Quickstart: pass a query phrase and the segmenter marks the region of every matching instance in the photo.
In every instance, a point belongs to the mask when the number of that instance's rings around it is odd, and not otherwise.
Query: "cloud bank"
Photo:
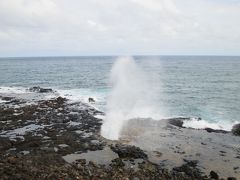
[[[0,0],[0,56],[19,56],[76,55],[122,55],[167,54],[172,55],[193,54],[206,55],[210,54],[223,55],[240,55],[240,22],[238,19],[240,16],[240,5],[239,1],[233,0],[187,0],[183,1],[177,0],[92,0],[85,1],[81,0]]]

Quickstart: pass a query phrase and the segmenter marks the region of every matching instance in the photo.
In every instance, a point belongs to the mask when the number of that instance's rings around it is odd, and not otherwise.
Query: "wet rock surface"
[[[51,99],[41,99],[30,103],[25,99],[14,97],[9,97],[1,95],[0,98],[6,102],[0,104],[0,179],[167,179],[210,179],[211,175],[207,176],[198,169],[198,161],[190,160],[185,160],[181,166],[177,166],[172,169],[167,169],[163,164],[150,161],[148,154],[137,146],[125,144],[120,141],[110,141],[103,138],[100,134],[100,130],[103,120],[93,117],[102,113],[87,105],[80,102],[73,102],[61,97],[55,97]],[[108,164],[98,163],[98,155],[104,156],[100,160],[104,159],[107,151]],[[73,155],[77,158],[67,162],[65,158]],[[157,157],[162,158],[162,152],[154,151]],[[177,119],[175,125],[181,127],[181,119]],[[181,153],[180,149],[176,148],[175,151]],[[35,92],[39,93],[39,88],[37,87]],[[227,153],[220,152],[222,155]]]
[[[197,168],[197,163],[199,162],[192,160],[194,161],[188,160],[184,160],[185,162],[182,166],[173,168],[173,172],[177,172],[185,174],[188,176],[192,177],[197,179],[198,178],[202,176],[202,174],[200,170],[198,169]]]
[[[50,88],[42,88],[38,86],[36,86],[29,88],[30,93],[31,92],[42,93],[47,93],[52,92],[54,91]]]
[[[173,118],[168,120],[169,124],[179,127],[183,127],[183,123],[185,123],[182,121],[186,120],[190,120],[191,119],[183,118]]]
[[[210,133],[214,132],[215,133],[230,133],[227,131],[218,129],[206,128],[205,129],[206,131]]]
[[[111,149],[116,153],[117,153],[120,158],[132,158],[136,159],[138,158],[147,159],[147,154],[145,154],[143,150],[142,150],[138,147],[129,145],[121,144],[114,144],[116,145],[111,145]]]
[[[240,136],[240,124],[235,124],[237,125],[234,125],[232,129],[232,133],[237,136]]]
[[[187,171],[191,172],[192,176],[198,176],[200,172],[210,178],[210,171],[214,171],[218,174],[219,178],[227,179],[229,177],[233,177],[240,178],[239,163],[239,156],[240,150],[239,148],[240,140],[238,136],[233,136],[232,133],[228,132],[227,133],[218,131],[209,133],[204,129],[185,128],[178,125],[183,119],[176,118],[176,120],[167,119],[158,121],[151,119],[140,119],[138,118],[129,120],[127,124],[123,128],[121,137],[123,141],[127,142],[132,145],[139,147],[147,154],[150,161],[163,167],[170,170],[173,169],[177,172],[185,174]],[[189,166],[192,165],[186,162],[197,162],[195,167]],[[184,118],[184,121],[189,119]]]
[[[213,179],[219,179],[219,177],[217,173],[213,171],[210,172],[210,177]]]

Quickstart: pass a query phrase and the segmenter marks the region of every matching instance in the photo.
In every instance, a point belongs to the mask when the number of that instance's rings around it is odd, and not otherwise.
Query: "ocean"
[[[240,113],[240,57],[218,56],[134,56],[134,60],[137,65],[152,82],[147,84],[150,94],[154,88],[154,95],[151,99],[156,102],[155,107],[161,111],[163,117],[190,117],[194,119],[201,118],[200,121],[194,121],[186,123],[185,126],[197,128],[211,127],[229,130],[235,124],[240,122],[239,111]],[[103,56],[88,57],[42,57],[0,58],[0,94],[8,92],[16,93],[20,93],[26,89],[35,86],[46,87],[54,89],[61,95],[73,100],[78,100],[86,102],[90,96],[96,100],[95,107],[105,112],[107,105],[107,101],[113,89],[113,85],[109,80],[113,64],[117,61],[117,57]],[[132,89],[142,87],[136,87],[130,82],[135,80],[130,77],[127,85],[134,87]],[[123,93],[121,99],[126,98]],[[146,86],[144,81],[142,85]],[[149,93],[145,92],[146,96]],[[142,99],[142,97],[137,98]]]

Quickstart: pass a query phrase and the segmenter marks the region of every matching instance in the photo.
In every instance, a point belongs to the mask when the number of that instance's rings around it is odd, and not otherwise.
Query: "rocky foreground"
[[[39,98],[30,102],[23,98],[0,95],[0,113],[0,179],[135,179],[133,180],[142,179],[220,179],[219,174],[210,169],[208,174],[204,173],[198,166],[198,161],[184,159],[182,164],[174,167],[170,169],[165,166],[163,161],[157,162],[151,160],[149,153],[132,144],[125,141],[110,141],[103,138],[100,134],[100,129],[103,121],[95,115],[102,115],[102,113],[91,107],[80,102],[73,102],[61,97],[54,97],[50,99],[43,99]],[[240,146],[236,151],[236,159],[239,160],[239,166],[234,167],[236,172],[231,176],[224,179],[235,179],[239,177],[240,165]],[[179,128],[179,120],[173,121],[168,125]],[[156,158],[164,156],[164,152],[155,152]],[[176,150],[176,157],[182,153],[176,148]]]

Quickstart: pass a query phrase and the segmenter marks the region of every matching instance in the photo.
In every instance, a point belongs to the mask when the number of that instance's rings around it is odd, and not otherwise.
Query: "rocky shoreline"
[[[145,148],[134,141],[129,142],[129,140],[111,141],[103,138],[100,134],[100,129],[102,124],[102,120],[96,117],[103,114],[103,113],[81,102],[72,102],[62,97],[53,97],[49,99],[38,98],[30,103],[25,99],[21,97],[0,95],[0,99],[4,103],[0,103],[0,175],[1,179],[135,179],[218,179],[223,178],[211,168],[209,174],[204,173],[198,166],[198,161],[193,159],[184,159],[182,164],[177,165],[169,169],[164,164],[164,160],[160,158],[159,162],[154,161]],[[177,119],[169,121],[167,128],[172,128],[171,132],[178,131],[182,131],[181,122]],[[224,179],[236,179],[240,177],[240,165],[235,167],[235,173]],[[49,93],[49,89],[45,92],[45,89],[34,88],[35,93]],[[233,152],[236,152],[236,160],[240,160],[240,147]],[[154,155],[157,158],[161,156],[166,152],[156,151]],[[177,152],[182,152],[179,148]]]

